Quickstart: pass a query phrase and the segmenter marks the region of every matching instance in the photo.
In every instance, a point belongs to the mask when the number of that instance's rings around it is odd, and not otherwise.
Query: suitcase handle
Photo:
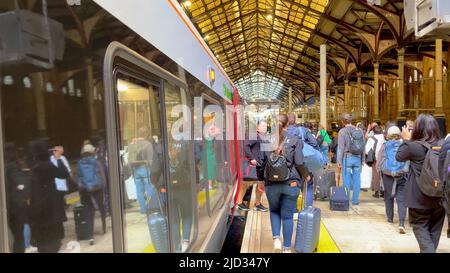
[[[307,193],[307,186],[309,182],[305,178],[303,184],[302,201],[302,210],[306,207]]]

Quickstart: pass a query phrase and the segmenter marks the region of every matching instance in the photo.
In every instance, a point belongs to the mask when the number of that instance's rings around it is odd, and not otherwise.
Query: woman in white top
[[[373,130],[374,135],[368,138],[367,143],[366,141],[365,151],[366,157],[371,149],[375,150],[375,155],[377,155],[385,141],[385,139],[382,128],[380,126],[376,125],[377,126],[372,127],[372,132]],[[381,190],[381,178],[379,174],[376,170],[375,164],[377,163],[375,161],[372,165],[372,188],[375,192],[373,196],[374,197],[378,198],[383,196],[383,194]]]

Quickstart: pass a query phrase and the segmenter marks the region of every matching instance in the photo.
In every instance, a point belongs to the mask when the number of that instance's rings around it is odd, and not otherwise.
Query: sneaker
[[[375,192],[372,196],[375,198],[380,198],[380,192],[379,191],[375,191]]]
[[[256,206],[255,206],[254,210],[264,212],[268,211],[268,208],[267,208],[261,204],[260,204]]]
[[[37,253],[38,251],[37,247],[31,246],[25,249],[25,253]]]
[[[280,239],[279,238],[275,238],[273,242],[273,247],[275,252],[280,252],[282,248],[282,244]]]
[[[290,248],[283,247],[283,249],[282,253],[292,253]]]
[[[182,244],[181,248],[182,246],[182,252],[186,252],[187,248],[188,249],[190,242],[187,240],[183,240]]]
[[[90,239],[89,241],[89,245],[91,245],[91,246],[95,244],[95,243],[94,239]]]
[[[380,194],[380,198],[384,198],[384,191],[381,191]]]
[[[399,228],[399,231],[400,234],[405,234],[406,232],[406,230],[404,226],[399,226],[398,230]]]
[[[239,205],[238,203],[237,208],[243,211],[248,211],[250,210],[248,206],[247,206],[243,203],[240,204]]]
[[[388,219],[387,222],[392,224],[393,223],[393,219]]]
[[[298,212],[297,212],[293,214],[293,220],[298,220]]]

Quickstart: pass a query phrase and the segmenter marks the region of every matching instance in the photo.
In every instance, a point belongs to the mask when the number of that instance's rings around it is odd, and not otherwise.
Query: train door
[[[185,83],[171,74],[118,43],[112,43],[106,52],[104,70],[106,114],[110,184],[114,250],[118,252],[175,252],[188,251],[196,236],[195,202],[193,201],[194,171],[193,161],[192,142],[187,138],[181,138],[173,133],[174,120],[171,115],[174,105],[188,106],[188,101]]]

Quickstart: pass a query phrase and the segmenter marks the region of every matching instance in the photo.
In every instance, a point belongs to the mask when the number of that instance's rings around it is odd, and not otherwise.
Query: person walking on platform
[[[419,245],[421,253],[435,253],[438,246],[445,218],[445,211],[440,202],[442,197],[432,197],[425,194],[422,186],[429,181],[422,179],[421,175],[424,163],[430,162],[430,155],[428,152],[434,147],[439,145],[440,133],[438,124],[434,117],[428,114],[420,114],[416,121],[411,134],[405,125],[402,129],[402,137],[405,141],[400,146],[396,155],[396,160],[403,162],[410,161],[410,168],[406,184],[405,195],[405,204],[409,209],[409,221],[413,229],[414,234]]]
[[[250,168],[255,168],[257,179],[257,185],[255,205],[255,210],[265,212],[269,210],[261,204],[261,198],[264,191],[264,171],[261,167],[262,164],[261,159],[262,158],[261,154],[264,152],[261,147],[262,142],[266,141],[267,124],[266,121],[259,121],[257,125],[257,140],[248,140],[244,141],[244,148],[245,156],[249,161],[248,163],[252,166],[247,166]],[[251,183],[245,181],[241,186],[237,202],[237,206],[240,210],[247,211],[249,210],[249,207],[242,203],[243,198],[249,186],[253,184],[253,180]]]
[[[406,182],[406,176],[409,169],[409,163],[402,162],[398,162],[395,158],[398,149],[402,142],[400,129],[396,126],[391,126],[387,133],[387,142],[383,144],[379,152],[379,158],[377,161],[377,171],[373,172],[376,173],[381,172],[381,175],[385,189],[384,199],[387,219],[388,223],[393,223],[394,213],[394,198],[396,199],[399,219],[399,231],[402,235],[406,232],[404,223],[405,221],[407,209],[404,204],[404,190]]]
[[[287,136],[286,133],[288,122],[288,118],[284,113],[278,116],[279,126],[279,137],[278,142],[274,144],[273,152],[265,152],[263,155],[264,177],[266,188],[266,194],[269,202],[270,218],[275,251],[279,251],[283,248],[284,253],[290,253],[292,235],[294,226],[293,215],[296,210],[297,199],[299,195],[301,184],[310,180],[309,171],[304,164],[303,151],[303,142],[298,136]],[[280,234],[281,224],[283,227],[283,247],[280,239]]]
[[[94,245],[94,223],[96,207],[99,209],[101,216],[103,233],[106,234],[106,210],[104,204],[104,193],[103,191],[106,185],[106,171],[100,161],[95,155],[96,148],[88,142],[85,142],[81,152],[81,158],[78,162],[77,167],[77,179],[80,196],[80,200],[86,211],[87,229],[87,236],[91,245]]]
[[[352,118],[348,113],[344,113],[341,120],[344,127],[339,131],[338,138],[338,150],[337,159],[339,171],[342,171],[342,176],[344,181],[344,185],[350,197],[351,186],[353,188],[352,205],[359,205],[359,199],[361,180],[361,172],[362,164],[364,164],[364,149],[365,145],[364,136],[364,132],[351,124]]]
[[[380,173],[377,171],[376,166],[377,162],[376,157],[380,152],[381,148],[385,141],[385,137],[383,131],[381,127],[375,124],[371,129],[371,135],[368,139],[366,143],[365,150],[366,158],[371,157],[369,154],[375,155],[375,161],[369,163],[369,158],[366,163],[372,167],[372,189],[376,192],[372,196],[376,198],[380,198],[381,190],[381,180]]]
[[[294,113],[290,113],[288,116],[288,127],[286,131],[286,136],[297,136],[301,138],[307,143],[319,151],[319,147],[316,139],[309,129],[306,127],[310,125],[312,127],[311,123],[307,122],[306,122],[304,126],[297,125],[296,122],[296,117]]]
[[[326,130],[324,125],[321,124],[319,129],[320,129],[316,136],[318,144],[323,155],[323,157],[324,165],[327,166],[329,162],[329,157],[328,159],[329,153],[329,149],[332,141],[329,135]]]

